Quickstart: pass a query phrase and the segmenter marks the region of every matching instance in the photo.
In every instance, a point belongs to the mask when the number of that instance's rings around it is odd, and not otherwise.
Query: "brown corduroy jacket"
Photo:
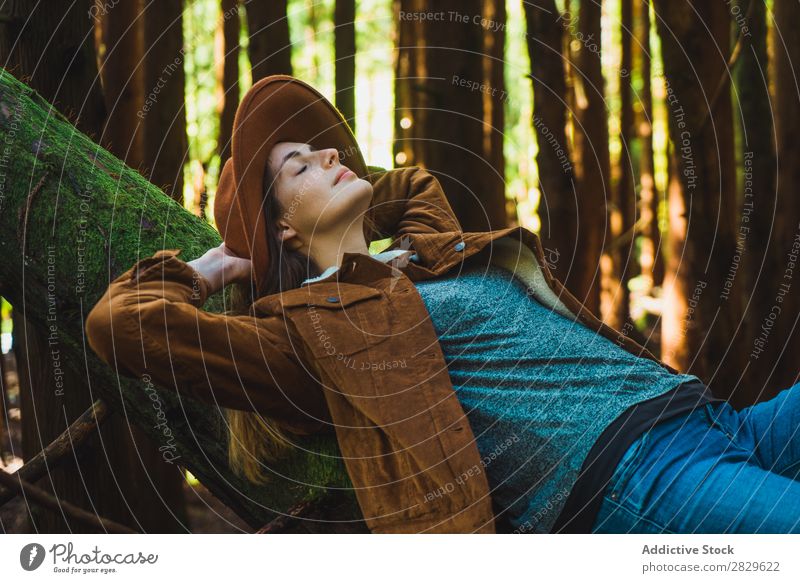
[[[359,253],[345,253],[341,267],[331,275],[283,293],[261,297],[252,305],[249,315],[227,316],[201,310],[208,295],[204,280],[178,256],[180,249],[164,250],[142,260],[114,281],[86,319],[89,346],[105,361],[131,377],[148,373],[156,383],[225,408],[260,411],[288,431],[305,435],[333,428],[367,526],[375,533],[496,532],[487,477],[468,421],[454,391],[436,333],[414,282],[434,278],[460,266],[467,258],[508,267],[526,284],[531,299],[580,322],[634,354],[654,360],[673,373],[678,372],[624,334],[603,324],[551,275],[538,235],[520,226],[485,232],[462,232],[437,179],[422,168],[410,167],[370,175],[375,190],[370,214],[380,233],[369,233],[371,240],[390,233],[394,239],[389,249],[409,249],[389,264]]]

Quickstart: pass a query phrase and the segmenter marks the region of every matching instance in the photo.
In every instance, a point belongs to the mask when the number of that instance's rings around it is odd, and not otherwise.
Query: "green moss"
[[[182,248],[181,260],[189,261],[222,242],[220,236],[210,225],[187,211],[136,172],[73,127],[34,92],[0,68],[0,132],[4,137],[0,163],[0,254],[0,281],[5,283],[4,294],[14,305],[25,305],[28,318],[41,325],[47,325],[48,291],[54,299],[61,348],[71,362],[86,364],[95,394],[102,395],[116,410],[124,406],[126,415],[157,439],[155,411],[136,379],[119,378],[89,350],[84,354],[83,318],[112,280],[139,260],[161,249]],[[275,483],[259,488],[235,476],[227,467],[227,431],[218,409],[190,399],[179,400],[172,390],[160,392],[182,460],[195,476],[253,525],[261,525],[273,517],[271,510],[282,511],[309,495],[317,496],[325,491],[313,485],[350,486],[333,436],[316,436],[307,440],[308,449],[322,455],[298,452],[275,466]],[[222,310],[221,294],[214,296],[204,308],[216,313]]]

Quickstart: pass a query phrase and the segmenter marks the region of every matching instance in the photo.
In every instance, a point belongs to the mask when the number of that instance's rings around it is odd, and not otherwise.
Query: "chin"
[[[365,205],[364,210],[369,207],[373,197],[373,187],[371,183],[364,179],[358,179],[353,180],[342,189],[340,195],[346,197],[351,204]]]

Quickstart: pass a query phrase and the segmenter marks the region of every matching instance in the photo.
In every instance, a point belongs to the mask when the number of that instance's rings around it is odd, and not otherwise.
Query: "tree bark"
[[[412,11],[422,5],[416,0],[393,0],[393,11],[397,27],[397,38],[394,56],[394,81],[395,103],[394,130],[395,140],[393,146],[394,163],[398,166],[410,166],[419,165],[415,152],[415,145],[422,137],[422,127],[415,122],[417,113],[416,104],[422,84],[415,76],[422,71],[422,49],[418,47],[421,41],[419,37],[423,32],[421,27],[415,26],[411,19],[400,18],[400,13]]]
[[[91,19],[86,17],[95,0],[58,0],[38,5],[38,10],[32,11],[28,3],[17,0],[0,5],[0,64],[10,72],[42,93],[56,108],[73,121],[80,119],[81,128],[97,141],[106,116],[101,84],[98,80]]]
[[[178,489],[179,498],[171,493],[169,479],[180,488],[182,480],[175,465],[167,465],[167,472],[157,464],[165,465],[152,443],[135,443],[136,428],[130,427],[125,417],[114,413],[81,448],[77,457],[67,459],[57,467],[50,467],[47,475],[34,483],[61,500],[94,512],[101,516],[143,532],[185,532],[186,519],[182,490]],[[85,385],[85,374],[71,363],[82,361],[77,357],[71,360],[62,349],[59,330],[54,333],[50,326],[62,324],[57,318],[42,325],[26,311],[15,309],[13,318],[22,416],[22,457],[27,463],[48,445],[92,402],[92,395]],[[52,509],[34,506],[30,510],[31,531],[41,533],[96,533],[104,531]],[[159,491],[154,492],[146,486],[149,479],[159,486]],[[151,462],[135,468],[131,462],[135,459]],[[165,511],[159,513],[152,510],[160,507]]]
[[[280,74],[292,75],[290,30],[287,15],[287,0],[243,0],[247,21],[249,42],[248,49],[253,83],[269,75]]]
[[[0,128],[10,149],[0,201],[0,243],[3,250],[0,279],[6,284],[5,295],[31,323],[56,335],[62,361],[80,364],[94,397],[103,397],[116,412],[124,411],[127,419],[138,426],[162,449],[165,463],[189,469],[211,491],[255,529],[264,525],[279,513],[305,499],[318,499],[334,487],[337,517],[358,522],[306,522],[297,528],[304,531],[330,531],[357,530],[363,523],[333,434],[298,438],[299,445],[290,456],[273,465],[272,482],[265,486],[254,485],[232,473],[227,466],[227,427],[218,407],[186,397],[179,399],[173,390],[151,390],[145,379],[131,379],[117,375],[86,348],[83,333],[83,319],[111,281],[141,259],[163,248],[180,248],[188,262],[222,241],[216,231],[74,128],[59,113],[47,113],[49,106],[39,95],[0,70]],[[217,313],[223,309],[221,294],[215,294],[203,308]],[[50,355],[43,362],[51,381],[54,377]]]
[[[336,0],[334,20],[335,28],[335,70],[336,106],[341,112],[355,134],[355,66],[356,44],[355,24],[356,8],[354,0]]]
[[[102,50],[99,73],[102,84],[107,114],[100,143],[129,166],[141,171],[143,163],[143,128],[139,117],[144,101],[143,89],[144,31],[139,2],[131,0],[117,4],[113,9],[107,9],[102,1],[98,0],[95,12],[97,22],[102,31]]]
[[[527,47],[531,65],[531,76],[533,91],[533,111],[532,124],[538,146],[536,159],[541,197],[537,212],[541,222],[540,238],[547,253],[549,267],[574,295],[577,290],[575,280],[577,273],[570,269],[570,259],[575,252],[575,243],[577,239],[577,193],[571,149],[565,129],[567,121],[567,96],[565,76],[565,57],[562,51],[564,34],[562,24],[563,20],[553,0],[534,0],[523,3],[527,25]]]
[[[239,46],[240,20],[238,12],[239,0],[221,0],[221,12],[216,33],[215,46],[215,54],[217,93],[217,113],[219,117],[219,130],[216,149],[220,159],[220,173],[230,155],[233,123],[239,100]],[[205,216],[205,200],[201,197],[197,204],[199,216]]]
[[[480,20],[487,2],[496,0],[443,1],[437,4],[437,11],[444,14],[444,19],[402,22],[400,12],[424,12],[430,9],[420,0],[397,0],[394,5],[397,19],[401,22],[398,44],[399,69],[409,73],[398,78],[399,89],[396,94],[396,127],[400,128],[395,145],[395,159],[398,166],[423,165],[439,179],[456,215],[465,231],[478,231],[502,228],[507,224],[505,197],[504,170],[499,164],[497,142],[489,137],[503,128],[491,128],[495,108],[502,108],[509,97],[494,68],[502,66],[502,61],[488,65],[486,42]],[[503,34],[504,23],[498,21],[494,36]],[[493,13],[502,16],[495,6]]]
[[[777,158],[778,166],[777,199],[774,219],[772,220],[773,234],[780,247],[780,263],[776,264],[778,271],[775,275],[777,287],[769,300],[770,311],[780,304],[780,315],[771,336],[765,337],[764,329],[770,325],[765,318],[759,324],[758,336],[754,340],[754,349],[759,348],[755,343],[762,340],[767,346],[771,345],[781,354],[772,377],[768,379],[770,394],[797,383],[800,375],[797,359],[800,348],[800,284],[795,263],[800,237],[800,205],[797,194],[797,187],[800,182],[800,91],[797,84],[800,77],[800,37],[797,33],[796,23],[800,22],[800,6],[796,1],[774,0],[774,15],[773,51],[775,62],[775,110],[777,121]],[[758,359],[774,364],[773,360],[765,357],[762,352]]]
[[[113,418],[84,454],[82,466],[74,459],[71,466],[55,471],[42,485],[67,500],[78,503],[133,527],[149,531],[170,532],[178,530],[185,517],[181,475],[165,474],[160,454],[121,418]],[[66,112],[82,131],[92,136],[101,136],[105,113],[94,50],[93,19],[99,16],[97,4],[90,0],[71,4],[41,5],[39,13],[13,12],[7,15],[8,30],[14,37],[3,36],[3,42],[14,47],[8,58],[48,100],[55,100],[58,110]],[[81,414],[93,399],[80,370],[63,360],[60,352],[52,346],[54,340],[48,326],[38,325],[24,317],[24,312],[15,311],[14,343],[19,371],[23,436],[23,457],[27,460],[63,431],[74,417]],[[64,515],[36,507],[31,513],[34,529],[49,532],[85,532],[86,524],[70,524]],[[147,484],[142,484],[142,467],[128,467],[135,458],[150,468]],[[175,515],[148,513],[158,503],[167,503]],[[13,30],[20,17],[25,23],[20,30]],[[20,227],[23,238],[30,234]],[[86,468],[92,466],[94,471],[87,473]],[[99,94],[101,103],[94,103]]]
[[[11,438],[10,427],[7,422],[8,416],[7,386],[6,381],[6,358],[0,349],[0,466],[5,466],[6,462],[6,454],[11,454]],[[2,298],[0,298],[0,305],[2,302]]]
[[[505,81],[505,39],[506,15],[505,0],[483,0],[482,17],[486,23],[493,23],[484,27],[483,40],[483,71],[484,83],[493,88],[500,88],[501,96],[498,100],[485,95],[483,101],[484,110],[483,125],[483,153],[485,161],[493,170],[495,178],[489,177],[487,186],[495,185],[498,189],[499,195],[496,203],[503,214],[503,218],[491,219],[501,226],[506,226],[510,219],[516,219],[516,208],[505,196],[505,164],[504,147],[505,125],[505,105],[514,106],[507,97]],[[492,211],[491,216],[498,214]]]
[[[607,244],[603,264],[603,293],[601,297],[601,311],[607,324],[627,334],[635,330],[629,318],[630,306],[629,283],[634,273],[635,236],[633,232],[636,215],[633,157],[634,122],[631,80],[632,68],[633,0],[620,0],[620,65],[618,78],[620,101],[620,152],[611,191],[612,205],[608,214],[610,239]]]
[[[784,259],[780,236],[773,232],[776,207],[776,167],[772,103],[768,85],[767,28],[765,3],[760,0],[739,0],[730,8],[735,11],[734,28],[740,39],[741,51],[735,66],[736,90],[734,94],[741,116],[741,140],[740,153],[744,170],[742,214],[738,234],[746,251],[741,262],[747,305],[744,323],[748,332],[743,340],[749,344],[759,335],[761,326],[775,300],[777,283],[780,279]],[[779,359],[783,346],[778,342],[770,344],[758,359],[748,359],[743,365],[742,398],[750,404],[764,399],[766,394],[777,387],[771,387],[771,369]]]
[[[144,105],[138,116],[144,126],[143,141],[143,158],[147,171],[146,178],[161,188],[176,201],[183,203],[184,166],[188,158],[188,140],[186,131],[184,53],[182,23],[183,0],[140,0],[143,4],[144,40],[145,44],[144,71]]]
[[[637,135],[640,142],[640,184],[639,207],[641,224],[641,238],[640,271],[645,280],[644,293],[651,296],[653,286],[662,286],[664,274],[663,248],[659,223],[659,210],[660,196],[655,180],[655,159],[653,141],[652,61],[650,42],[650,0],[634,1],[636,29],[635,53],[639,55],[639,69],[642,80],[642,85],[640,93],[640,110],[637,126]]]
[[[677,216],[679,209],[670,198],[670,243],[671,257],[665,284],[664,299],[662,359],[681,370],[687,370],[699,377],[719,396],[733,397],[740,385],[738,366],[742,361],[741,340],[737,338],[737,329],[742,317],[742,279],[732,272],[736,255],[736,221],[738,203],[736,194],[732,112],[727,65],[730,53],[730,15],[725,3],[682,0],[678,2],[654,0],[666,76],[670,137],[675,147],[682,192],[684,217]]]
[[[580,44],[577,56],[577,65],[574,78],[576,87],[577,103],[575,131],[575,150],[579,151],[581,163],[578,168],[578,235],[575,246],[576,252],[571,268],[576,272],[575,289],[578,298],[594,313],[600,315],[601,259],[606,237],[608,222],[606,199],[610,197],[610,165],[608,145],[609,137],[607,123],[608,113],[605,101],[605,84],[601,63],[601,4],[596,0],[581,0],[576,35],[574,29],[574,16],[570,15],[569,28]]]

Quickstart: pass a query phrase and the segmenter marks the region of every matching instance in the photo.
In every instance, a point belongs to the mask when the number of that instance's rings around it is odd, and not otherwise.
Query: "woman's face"
[[[291,142],[278,142],[271,151],[268,160],[275,182],[273,189],[283,213],[278,222],[279,226],[287,226],[297,233],[303,243],[308,244],[311,237],[334,233],[348,228],[366,212],[372,199],[373,189],[372,184],[366,180],[358,178],[356,174],[340,163],[337,148],[329,148],[316,150],[308,144]]]

